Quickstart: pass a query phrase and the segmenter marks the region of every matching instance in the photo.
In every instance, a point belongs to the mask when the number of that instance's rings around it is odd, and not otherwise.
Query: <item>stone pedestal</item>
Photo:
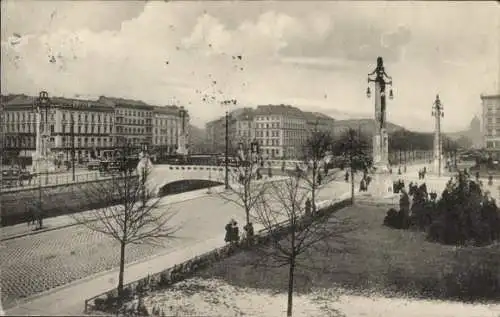
[[[56,167],[54,164],[53,159],[47,157],[43,157],[35,155],[33,156],[32,171],[34,173],[52,173],[56,171]]]
[[[393,195],[393,181],[392,177],[389,173],[383,172],[377,172],[377,171],[371,175],[372,179],[368,188],[368,194],[375,198],[384,198],[389,197]]]
[[[183,155],[187,155],[188,154],[186,142],[186,136],[185,134],[181,134],[180,136],[179,134],[179,141],[178,145],[177,154]]]
[[[374,135],[373,140],[373,164],[379,171],[383,170],[384,172],[388,171],[388,138],[387,133],[385,129],[380,129],[378,134]]]

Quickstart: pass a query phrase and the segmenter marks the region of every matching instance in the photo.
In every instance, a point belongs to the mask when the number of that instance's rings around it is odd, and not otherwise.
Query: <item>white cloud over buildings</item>
[[[220,105],[203,103],[200,91],[222,91],[221,97],[237,98],[242,105],[296,100],[307,111],[307,105],[346,112],[372,114],[372,101],[365,98],[366,74],[373,69],[377,55],[384,56],[388,73],[394,77],[396,98],[389,106],[389,120],[416,129],[432,129],[430,109],[436,93],[440,93],[450,115],[444,128],[457,129],[469,123],[471,116],[479,110],[481,92],[498,88],[499,74],[499,7],[494,3],[437,3],[331,2],[208,2],[112,1],[108,2],[46,1],[2,1],[2,93],[35,93],[44,88],[52,94],[70,97],[76,94],[94,96],[105,95],[139,99],[159,105],[169,103],[173,98],[189,105],[195,124],[211,119],[224,110]]]

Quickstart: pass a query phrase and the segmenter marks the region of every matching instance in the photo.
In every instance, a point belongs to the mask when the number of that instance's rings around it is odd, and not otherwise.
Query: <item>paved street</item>
[[[14,305],[18,299],[53,288],[90,275],[117,267],[119,252],[116,242],[99,233],[93,232],[82,226],[73,226],[61,229],[7,241],[3,242],[3,250],[0,265],[2,269],[2,280],[3,304],[7,307]],[[197,242],[209,239],[223,233],[225,223],[233,216],[241,225],[244,221],[244,213],[235,206],[221,199],[217,194],[174,204],[170,208],[178,212],[173,221],[173,225],[182,225],[174,239],[166,240],[163,246],[143,245],[130,245],[127,250],[127,264],[164,251],[178,247],[188,247]],[[343,193],[348,191],[348,184],[344,182],[336,182],[331,184],[318,195],[318,200],[332,199],[333,193]]]

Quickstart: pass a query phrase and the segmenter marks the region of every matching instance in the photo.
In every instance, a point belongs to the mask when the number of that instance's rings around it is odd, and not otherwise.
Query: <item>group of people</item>
[[[419,170],[418,172],[418,176],[419,180],[421,180],[425,179],[425,178],[427,171],[426,167],[423,167],[425,168]]]
[[[240,239],[240,237],[239,229],[238,224],[234,219],[232,219],[226,224],[225,229],[225,236],[224,241],[227,243],[234,244],[240,242],[240,240],[245,240],[254,236],[254,230],[253,225],[251,222],[244,226],[243,235]]]

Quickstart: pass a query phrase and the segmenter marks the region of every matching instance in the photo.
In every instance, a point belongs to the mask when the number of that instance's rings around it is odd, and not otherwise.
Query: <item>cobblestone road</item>
[[[74,226],[66,228],[17,239],[6,241],[2,247],[2,255],[0,259],[2,299],[4,308],[12,307],[17,300],[88,276],[100,272],[114,268],[119,265],[119,248],[116,242],[100,233],[94,232],[82,226]],[[169,208],[179,212],[175,217],[175,225],[180,224],[181,228],[173,239],[166,239],[163,246],[155,246],[144,244],[127,246],[126,259],[127,263],[170,250],[171,248],[186,247],[202,240],[215,237],[223,232],[225,223],[231,218],[235,218],[241,226],[244,222],[244,212],[217,196],[211,196],[191,200],[175,204]],[[348,190],[348,183],[332,183],[330,189],[325,189],[318,199],[330,199],[333,192],[344,192]]]

